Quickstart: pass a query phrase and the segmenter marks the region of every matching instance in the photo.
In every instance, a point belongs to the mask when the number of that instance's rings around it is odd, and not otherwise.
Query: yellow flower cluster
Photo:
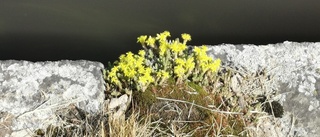
[[[169,48],[171,49],[174,54],[178,54],[183,52],[187,47],[186,45],[181,43],[177,40],[176,40],[171,44],[169,44]]]
[[[189,73],[195,68],[195,64],[194,59],[193,57],[190,57],[186,59],[184,58],[178,58],[175,60],[176,66],[174,68],[174,72],[179,78],[183,78],[183,76],[187,75],[189,75],[185,73]]]
[[[221,60],[219,59],[213,61],[213,58],[209,57],[206,52],[207,52],[207,48],[206,46],[203,46],[199,47],[195,47],[194,50],[195,55],[199,65],[203,73],[204,72],[208,70],[210,70],[212,72],[217,72],[217,71],[219,68],[221,64]]]
[[[166,43],[167,37],[170,37],[171,36],[170,32],[166,31],[162,32],[164,33],[157,34],[156,40],[159,40],[160,44],[164,43],[165,41]]]
[[[118,64],[112,68],[108,76],[111,82],[112,83],[120,87],[121,87],[121,83],[119,79],[120,76],[123,80],[121,81],[123,82],[130,85],[131,81],[139,83],[139,84],[135,86],[140,86],[139,89],[153,82],[154,82],[154,78],[151,76],[152,70],[150,67],[145,67],[145,57],[144,59],[145,54],[146,54],[144,50],[140,50],[138,54],[139,55],[135,55],[131,52],[129,52],[120,56],[119,59],[120,60]]]
[[[137,42],[142,44],[144,46],[145,44],[153,48],[155,48],[155,43],[158,39],[160,47],[159,45],[160,52],[158,53],[162,56],[165,54],[168,49],[172,50],[175,54],[181,53],[187,48],[186,43],[186,42],[191,40],[191,36],[190,35],[185,33],[181,35],[184,42],[182,43],[180,43],[178,39],[172,42],[167,41],[167,37],[169,37],[171,36],[170,32],[166,31],[156,35],[156,37],[155,38],[151,36],[148,37],[148,40],[146,35],[143,35],[137,38]]]
[[[179,42],[179,39],[172,41],[167,40],[167,37],[171,37],[170,32],[165,31],[162,33],[158,34],[155,38],[151,36],[147,39],[147,36],[145,35],[138,37],[138,42],[143,45],[147,44],[146,45],[150,46],[153,52],[158,52],[159,57],[161,60],[159,63],[163,66],[171,66],[171,68],[164,67],[158,71],[164,69],[164,71],[169,71],[169,74],[175,75],[179,78],[187,78],[192,72],[201,73],[202,75],[208,71],[215,73],[217,72],[219,68],[221,63],[220,59],[215,60],[207,55],[207,46],[195,47],[192,54],[193,55],[185,56],[187,47],[186,43],[191,40],[191,36],[185,33],[181,34],[183,42]],[[155,40],[158,40],[159,46],[156,45]],[[159,50],[154,50],[158,48],[159,47]],[[157,76],[161,76],[158,73]],[[174,61],[167,61],[172,60]]]
[[[110,73],[108,74],[108,78],[110,78],[111,82],[112,83],[113,83],[119,86],[121,85],[119,80],[117,76],[117,71],[119,71],[119,66],[116,66],[112,68]]]
[[[138,42],[142,44],[144,44],[146,41],[147,37],[148,36],[145,35],[138,37],[137,43]]]
[[[222,60],[218,59],[214,60],[206,54],[207,50],[206,46],[199,47],[195,47],[192,53],[189,56],[186,50],[187,48],[186,43],[191,40],[191,35],[184,33],[180,35],[183,41],[182,43],[177,39],[173,41],[166,40],[171,36],[169,31],[164,31],[155,37],[144,35],[137,38],[137,42],[143,46],[144,50],[140,50],[137,55],[130,52],[124,54],[119,57],[119,62],[115,63],[115,66],[109,71],[107,78],[112,84],[121,89],[123,85],[131,87],[135,87],[137,90],[144,91],[150,83],[161,84],[165,80],[171,77],[173,78],[177,77],[180,82],[187,79],[190,76],[194,77],[198,77],[199,73],[204,74],[208,71],[216,73],[219,69]]]
[[[161,71],[157,72],[157,77],[161,77],[165,78],[165,79],[170,77],[168,72],[167,72],[163,70],[159,70]]]
[[[154,82],[154,78],[151,76],[151,72],[152,72],[151,68],[145,68],[147,69],[142,69],[142,71],[139,71],[140,75],[139,80],[138,79],[139,84],[142,84],[143,86],[148,84],[152,82]]]

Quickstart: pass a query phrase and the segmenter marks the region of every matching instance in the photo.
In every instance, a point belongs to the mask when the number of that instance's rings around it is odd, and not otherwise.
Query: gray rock
[[[279,94],[273,98],[279,101],[284,106],[285,114],[282,118],[273,120],[273,129],[269,131],[279,131],[279,134],[274,134],[270,136],[320,136],[320,109],[319,105],[320,91],[320,43],[299,43],[287,41],[283,43],[264,45],[238,45],[224,44],[216,46],[209,46],[208,54],[215,58],[220,58],[224,62],[226,66],[236,67],[245,71],[253,73],[261,70],[262,69],[266,69],[267,73],[273,76],[273,82],[266,83],[266,87],[270,87],[270,91],[275,90]],[[265,124],[260,127],[264,127],[268,124]]]
[[[104,67],[102,63],[82,60],[80,61],[71,61],[67,60],[52,62],[36,62],[36,63],[25,61],[8,60],[6,61],[0,61],[0,116],[1,122],[8,124],[5,126],[0,126],[0,136],[12,133],[11,136],[23,136],[30,135],[30,131],[41,128],[45,128],[50,124],[58,124],[58,120],[55,114],[55,112],[68,106],[73,105],[91,114],[95,114],[101,112],[103,109],[104,97],[105,99],[104,90],[105,90],[103,76],[101,71]]]
[[[133,96],[129,96],[125,94],[117,98],[114,98],[106,100],[106,105],[108,112],[113,115],[109,115],[114,119],[122,118],[127,110],[130,104],[132,97]]]

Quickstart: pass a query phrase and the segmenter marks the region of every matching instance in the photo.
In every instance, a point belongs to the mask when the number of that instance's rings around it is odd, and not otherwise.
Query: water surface
[[[179,1],[167,0],[163,0],[153,1],[149,0],[129,1],[72,0],[64,1],[49,1],[45,0],[37,1],[22,1],[2,0],[0,3],[0,59],[20,59],[34,61],[69,59],[84,59],[103,62],[104,63],[115,60],[119,55],[128,51],[136,51],[140,49],[140,45],[136,44],[136,37],[142,34],[153,35],[168,29],[174,37],[179,37],[179,34],[186,32],[192,34],[192,45],[198,45],[207,44],[214,45],[223,43],[242,44],[265,44],[282,42],[286,40],[302,42],[303,41],[319,41],[320,31],[320,1],[282,0],[283,1],[271,0],[266,1],[248,0],[243,1],[235,0],[204,0],[200,1],[190,0]]]

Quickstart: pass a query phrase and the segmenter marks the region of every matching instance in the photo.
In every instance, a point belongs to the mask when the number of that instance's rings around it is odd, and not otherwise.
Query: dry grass
[[[133,112],[133,114],[131,114],[126,120],[124,117],[117,119],[109,119],[109,136],[114,137],[146,137],[154,135],[155,131],[156,129],[157,131],[158,125],[159,125],[157,121],[153,122],[151,122],[150,116],[147,115],[144,119],[139,119],[139,113]]]
[[[179,137],[192,136],[254,136],[259,118],[267,116],[267,113],[263,112],[262,103],[257,101],[256,91],[264,95],[268,98],[272,98],[271,88],[266,87],[271,80],[265,73],[260,72],[253,74],[245,74],[237,70],[225,69],[226,73],[221,74],[217,79],[218,82],[214,85],[201,87],[192,83],[184,83],[178,84],[169,82],[165,85],[159,86],[151,86],[143,93],[138,93],[133,95],[131,107],[129,107],[126,114],[116,119],[112,119],[112,113],[104,111],[94,116],[85,114],[81,115],[82,112],[78,112],[80,116],[73,118],[60,117],[65,123],[61,126],[51,126],[44,130],[37,130],[34,135],[48,137],[54,136],[77,137],[133,137],[166,136],[175,136]],[[67,113],[74,112],[70,108]],[[233,81],[236,77],[238,82]]]

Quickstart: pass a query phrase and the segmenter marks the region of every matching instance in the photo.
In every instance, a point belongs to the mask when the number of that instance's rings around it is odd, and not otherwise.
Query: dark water
[[[112,61],[118,58],[119,55],[128,51],[136,51],[140,49],[140,45],[136,44],[136,38],[143,34],[154,35],[165,30],[169,30],[174,37],[179,37],[180,34],[185,32],[191,34],[193,41],[188,44],[195,45],[209,44],[214,45],[223,43],[242,44],[263,44],[283,42],[285,40],[301,42],[306,41],[313,42],[320,41],[320,1],[282,0],[247,0],[243,1],[237,0],[201,0],[203,1],[189,0],[180,1],[176,0],[159,0],[155,1],[149,0],[123,1],[125,0],[98,0],[74,0],[52,1],[54,0],[24,1],[2,0],[0,3],[0,59],[20,59],[34,61],[70,59],[84,59],[103,62]]]

